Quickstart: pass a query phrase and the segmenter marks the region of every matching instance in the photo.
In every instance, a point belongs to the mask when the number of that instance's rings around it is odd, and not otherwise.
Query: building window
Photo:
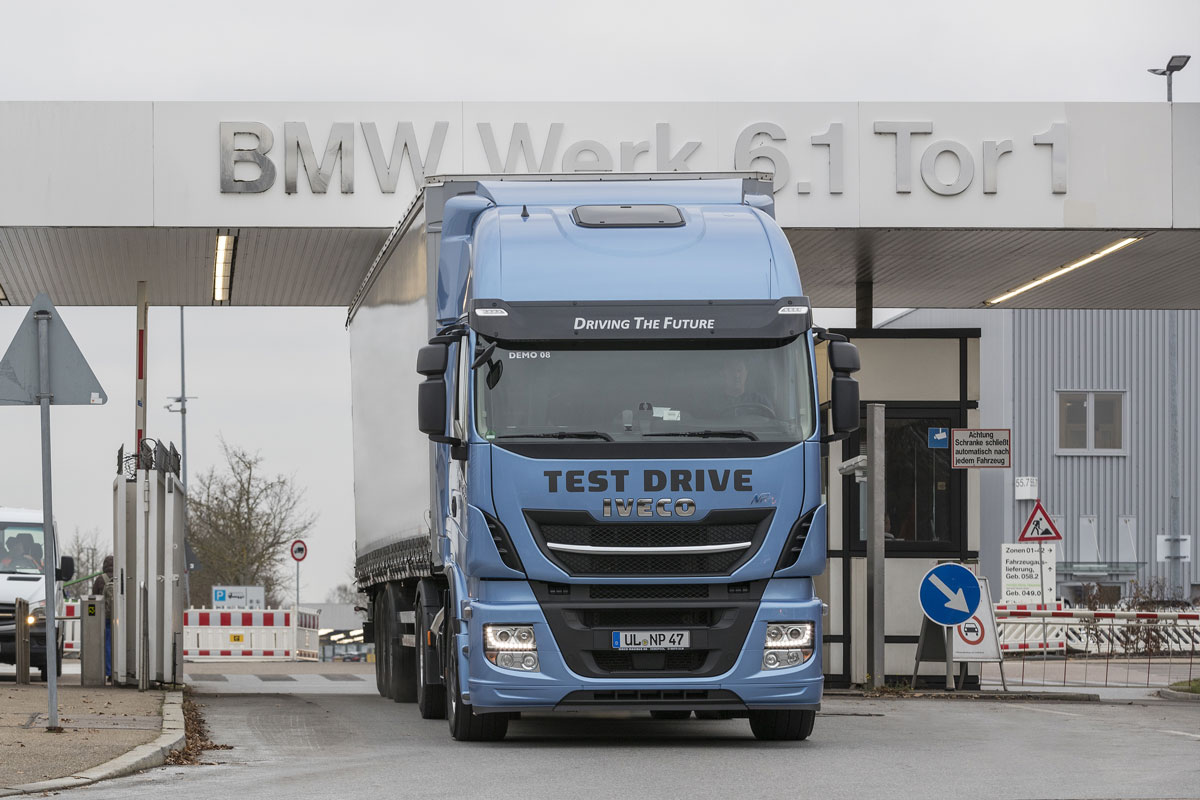
[[[1057,395],[1057,422],[1058,428],[1057,455],[1111,455],[1124,453],[1124,392],[1059,391]]]

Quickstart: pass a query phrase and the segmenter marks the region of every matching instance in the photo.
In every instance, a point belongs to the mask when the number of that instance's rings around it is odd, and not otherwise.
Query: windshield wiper
[[[676,436],[711,438],[715,437],[738,438],[746,438],[757,442],[760,438],[751,431],[738,429],[729,430],[707,430],[666,432],[646,433],[641,435],[645,437],[678,437]]]
[[[534,433],[499,435],[494,438],[499,439],[526,438],[545,438],[566,439],[570,438],[587,439],[599,439],[611,442],[615,440],[610,434],[600,431],[565,431],[542,433]]]

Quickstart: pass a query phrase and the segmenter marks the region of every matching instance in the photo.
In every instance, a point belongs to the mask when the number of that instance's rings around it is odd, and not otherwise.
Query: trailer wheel
[[[446,708],[450,731],[453,738],[458,741],[500,741],[506,736],[510,715],[503,713],[475,714],[471,705],[462,701],[460,685],[458,677],[458,659],[453,644],[447,647],[448,666],[446,673]],[[453,637],[447,637],[448,642],[455,641]]]
[[[751,710],[749,714],[750,726],[755,737],[760,740],[783,741],[799,741],[809,738],[815,723],[815,710]]]
[[[392,616],[390,621],[394,627],[389,643],[389,659],[390,695],[396,703],[410,703],[416,700],[415,670],[416,653],[415,649],[404,646],[404,625],[399,619],[398,593],[389,592],[392,598]]]
[[[391,659],[390,652],[391,648],[393,619],[394,615],[392,607],[391,595],[386,586],[381,593],[379,602],[380,616],[376,623],[376,647],[377,673],[380,682],[379,693],[382,697],[391,699],[392,695],[391,666]]]
[[[416,700],[419,711],[423,719],[444,719],[446,715],[446,692],[443,686],[426,682],[429,670],[433,665],[429,663],[430,654],[437,652],[428,646],[429,630],[425,612],[423,595],[419,594],[415,603],[416,661],[415,668]]]

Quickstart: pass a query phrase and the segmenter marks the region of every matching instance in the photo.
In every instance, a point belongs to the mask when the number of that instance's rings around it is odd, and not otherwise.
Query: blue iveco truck
[[[430,179],[375,259],[349,311],[357,542],[356,578],[370,599],[366,637],[375,644],[378,691],[395,701],[416,702],[424,718],[447,718],[456,740],[499,740],[514,714],[531,711],[642,710],[657,718],[746,716],[759,739],[804,739],[810,734],[822,694],[822,604],[812,586],[826,559],[825,510],[821,500],[821,441],[845,435],[858,426],[857,351],[850,343],[813,327],[789,242],[774,220],[770,175],[658,175],[445,177]],[[829,338],[830,402],[820,406],[814,346]]]

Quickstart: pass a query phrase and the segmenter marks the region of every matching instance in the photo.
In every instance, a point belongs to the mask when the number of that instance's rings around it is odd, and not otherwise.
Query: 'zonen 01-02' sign
[[[927,192],[942,196],[960,195],[974,185],[984,194],[1000,193],[1005,162],[1016,157],[1013,135],[1049,150],[1046,191],[1064,195],[1068,188],[1068,125],[1064,122],[1052,122],[1046,129],[1014,133],[1001,123],[1002,135],[974,141],[935,137],[935,123],[928,119],[907,120],[881,119],[871,122],[873,135],[894,138],[894,193],[907,195],[915,190],[914,168]],[[429,175],[436,174],[452,123],[438,119],[425,142],[418,141],[413,121],[397,122],[388,148],[376,122],[333,122],[319,159],[306,122],[283,122],[283,152],[284,192],[297,194],[302,168],[311,194],[327,194],[336,167],[340,193],[353,194],[356,190],[356,163],[364,146],[380,193],[395,194],[405,162],[417,186]],[[477,122],[474,127],[489,173],[587,173],[694,170],[690,161],[707,144],[701,140],[674,140],[669,122],[654,123],[654,131],[640,131],[633,137],[606,142],[588,138],[564,141],[565,123],[553,122],[536,138],[543,143],[539,157],[529,123],[513,123],[502,159],[500,137],[489,122]],[[277,184],[279,155],[275,130],[261,121],[223,121],[219,123],[220,185],[221,193],[263,193]],[[722,162],[738,171],[766,169],[774,173],[775,194],[788,189],[803,196],[813,192],[813,180],[793,180],[789,154],[789,133],[776,122],[760,121],[743,127]],[[822,162],[827,173],[820,185],[829,196],[845,192],[847,180],[845,124],[834,121],[821,130],[809,130],[790,134],[813,151],[814,163]]]

